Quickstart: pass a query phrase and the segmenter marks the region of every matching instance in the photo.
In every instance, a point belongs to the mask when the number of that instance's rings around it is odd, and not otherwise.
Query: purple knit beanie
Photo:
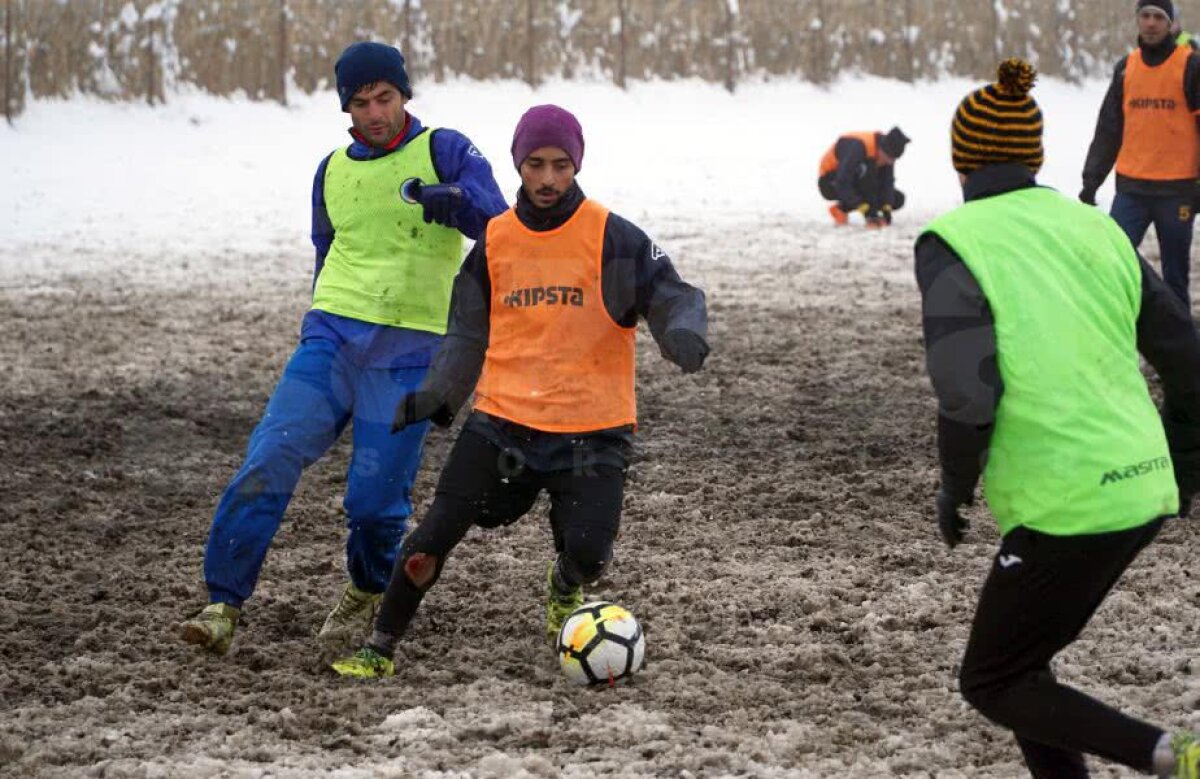
[[[522,163],[533,151],[543,147],[551,146],[561,148],[573,162],[577,173],[580,169],[584,150],[584,142],[581,125],[573,114],[557,105],[547,104],[531,107],[520,119],[515,130],[511,149],[515,167],[519,170]]]

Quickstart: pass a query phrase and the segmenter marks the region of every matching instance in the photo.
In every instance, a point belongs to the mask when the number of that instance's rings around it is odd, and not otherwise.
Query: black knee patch
[[[611,555],[600,558],[575,555],[571,556],[565,554],[559,557],[559,564],[562,569],[562,573],[566,579],[583,584],[589,584],[599,579],[607,568],[611,559]]]

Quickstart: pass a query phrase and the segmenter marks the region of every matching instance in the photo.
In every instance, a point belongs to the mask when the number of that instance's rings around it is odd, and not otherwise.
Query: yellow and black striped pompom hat
[[[999,64],[997,82],[973,91],[957,107],[952,126],[952,158],[955,169],[966,175],[985,165],[1016,162],[1025,164],[1036,174],[1044,162],[1042,115],[1039,106],[1029,94],[1038,74],[1027,61],[1013,57]]]

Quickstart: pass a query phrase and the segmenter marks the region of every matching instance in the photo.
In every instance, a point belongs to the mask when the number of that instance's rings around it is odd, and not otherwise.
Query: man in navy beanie
[[[579,121],[562,107],[541,104],[523,114],[514,133],[511,154],[522,181],[515,206],[491,221],[456,278],[447,342],[422,384],[396,407],[394,429],[403,431],[428,420],[447,425],[473,391],[474,405],[442,471],[431,509],[405,540],[368,644],[332,665],[340,675],[370,678],[394,674],[393,653],[428,590],[435,584],[450,553],[473,527],[492,528],[513,523],[526,514],[544,489],[548,494],[555,556],[545,570],[545,636],[553,642],[565,618],[584,603],[583,587],[599,579],[610,561],[620,522],[625,477],[636,424],[635,335],[639,318],[645,318],[663,356],[688,373],[700,370],[708,353],[705,293],[681,280],[669,257],[642,230],[584,195],[575,178],[583,162],[584,140]]]
[[[462,238],[479,239],[488,220],[506,207],[487,160],[466,137],[454,130],[427,128],[405,108],[413,94],[403,55],[390,45],[362,41],[348,46],[334,67],[341,110],[350,113],[352,142],[324,157],[317,169],[312,192],[312,238],[316,251],[312,306],[302,322],[300,341],[250,439],[246,459],[224,493],[214,515],[203,567],[210,604],[180,627],[183,639],[220,655],[228,650],[244,604],[255,588],[259,571],[303,470],[322,456],[352,422],[353,446],[343,502],[349,530],[347,542],[348,583],[318,632],[319,639],[335,643],[370,625],[388,580],[412,510],[410,497],[428,424],[411,425],[402,435],[391,435],[392,410],[424,377],[444,337],[453,279],[462,259]]]

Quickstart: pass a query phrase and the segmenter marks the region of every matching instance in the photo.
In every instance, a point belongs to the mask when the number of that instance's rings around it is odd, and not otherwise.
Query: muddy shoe
[[[318,634],[318,639],[325,641],[343,640],[359,632],[365,631],[371,627],[383,594],[368,593],[355,587],[352,583],[348,583],[345,588],[338,603],[328,615]]]
[[[179,626],[181,636],[185,642],[198,645],[217,655],[225,655],[230,646],[240,614],[240,610],[223,603],[213,603],[206,607],[195,617],[184,622]]]
[[[574,611],[584,604],[584,596],[582,586],[578,586],[566,594],[562,593],[555,585],[554,578],[555,561],[551,561],[548,568],[546,589],[547,597],[546,620],[546,636],[551,643],[555,642],[563,624]]]
[[[369,645],[358,650],[354,655],[334,661],[331,666],[336,673],[343,677],[364,678],[373,678],[392,677],[395,672],[394,661],[382,655]]]
[[[1200,736],[1185,732],[1174,735],[1171,740],[1171,747],[1176,759],[1176,770],[1173,776],[1177,779],[1200,779]]]

